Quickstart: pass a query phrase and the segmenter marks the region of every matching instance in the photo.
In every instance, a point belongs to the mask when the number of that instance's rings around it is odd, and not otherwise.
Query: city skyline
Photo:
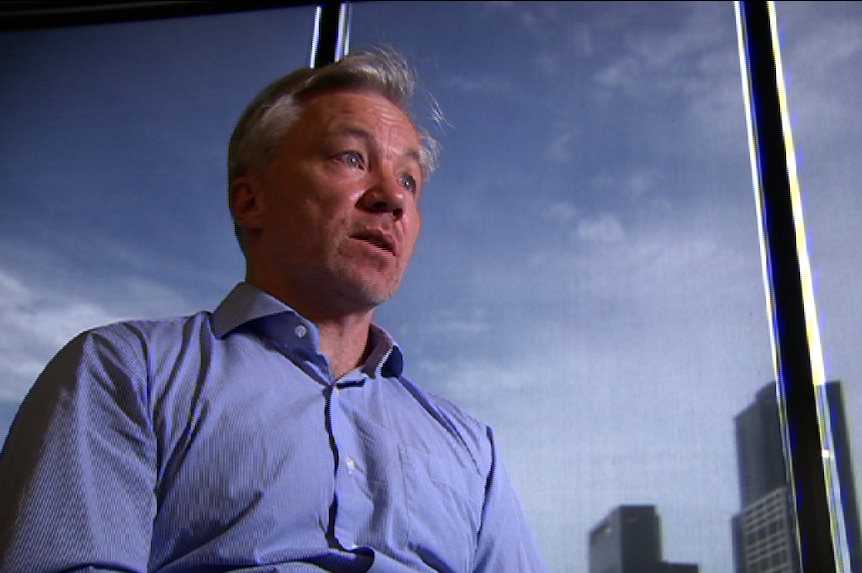
[[[589,532],[589,564],[588,573],[699,573],[699,567],[695,564],[686,564],[676,563],[665,560],[662,544],[662,531],[661,518],[654,505],[622,505],[615,508]]]

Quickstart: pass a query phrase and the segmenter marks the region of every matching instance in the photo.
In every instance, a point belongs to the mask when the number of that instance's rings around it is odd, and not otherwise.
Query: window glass
[[[858,151],[862,137],[862,119],[859,115],[859,97],[862,81],[857,71],[862,63],[862,6],[852,2],[778,2],[776,6],[789,109],[797,158],[798,177],[801,190],[827,380],[840,382],[843,399],[844,429],[847,439],[843,469],[856,469],[841,478],[845,496],[854,499],[854,507],[845,507],[851,542],[855,549],[851,562],[853,571],[862,570],[862,533],[859,526],[858,497],[862,489],[862,472],[858,470],[862,455],[862,386],[862,361],[859,357],[858,342],[862,337],[862,323],[859,319],[862,297],[858,284],[862,267],[862,245],[858,239],[862,229],[862,195],[859,190],[862,168],[858,159]]]
[[[786,559],[787,497],[759,460],[782,458],[758,439],[775,420],[772,366],[732,3],[510,3],[361,2],[353,5],[353,48],[387,41],[411,55],[449,122],[441,131],[428,117],[421,121],[443,144],[442,166],[425,191],[423,236],[401,293],[381,308],[377,318],[405,348],[407,376],[492,425],[552,571],[582,571],[620,556],[606,552],[612,524],[624,522],[658,546],[649,559],[700,565],[701,573],[731,572],[735,560],[761,560],[756,540],[770,543],[770,560]],[[70,337],[86,328],[119,319],[169,316],[213,308],[244,273],[226,203],[226,146],[230,131],[246,103],[268,80],[307,62],[314,12],[312,6],[119,24],[0,33],[0,69],[7,80],[0,92],[0,293],[0,432],[5,433],[19,402],[45,363]],[[860,50],[854,4],[838,2],[817,11],[807,3],[780,4],[779,17],[789,36],[785,57],[829,377],[842,379],[850,424],[862,409],[853,353],[854,252],[853,133],[859,132],[851,97],[853,64]]]
[[[0,93],[0,294],[0,432],[4,437],[20,402],[42,368],[67,340],[86,328],[123,318],[172,316],[214,307],[244,274],[244,262],[236,243],[227,203],[226,148],[232,128],[246,104],[266,82],[308,61],[314,14],[313,6],[65,28],[0,32],[0,74],[5,78]]]
[[[353,6],[353,48],[384,42],[402,48],[413,58],[451,125],[437,132],[443,145],[441,168],[425,189],[422,238],[401,294],[383,307],[378,318],[404,346],[408,375],[429,390],[448,397],[493,427],[552,571],[600,571],[622,557],[608,546],[626,522],[652,544],[643,558],[699,566],[702,573],[734,571],[734,523],[753,539],[765,538],[770,516],[780,515],[787,533],[786,490],[773,491],[768,472],[755,463],[762,418],[777,427],[769,330],[748,146],[733,3],[363,2]],[[778,479],[784,478],[779,434],[769,434],[778,465]],[[743,513],[740,472],[747,474],[748,511]],[[757,548],[748,547],[749,564],[757,558]]]

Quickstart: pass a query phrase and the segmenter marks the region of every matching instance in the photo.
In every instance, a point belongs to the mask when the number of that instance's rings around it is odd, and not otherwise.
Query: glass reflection
[[[862,61],[862,8],[851,2],[778,2],[776,7],[787,86],[787,94],[797,154],[799,179],[804,203],[809,250],[811,257],[827,380],[833,381],[821,393],[823,406],[831,411],[837,462],[837,476],[844,505],[844,524],[848,547],[844,556],[846,569],[855,573],[862,570],[862,535],[857,497],[862,490],[862,473],[858,469],[862,454],[862,437],[858,431],[862,410],[862,362],[853,343],[861,334],[857,310],[862,302],[858,290],[852,287],[859,273],[862,251],[855,240],[847,240],[859,231],[858,213],[862,205],[857,189],[862,170],[856,157],[862,126],[857,107],[860,78],[852,72]]]
[[[313,6],[126,23],[0,32],[0,70],[6,79],[0,93],[0,180],[0,333],[0,433],[4,438],[20,401],[49,359],[74,335],[87,328],[125,318],[171,316],[214,307],[244,273],[244,263],[233,236],[227,204],[226,159],[227,140],[242,109],[260,87],[281,73],[307,62],[314,17]]]
[[[443,130],[441,168],[424,195],[424,232],[401,296],[382,308],[379,318],[404,345],[409,375],[420,384],[451,399],[494,427],[552,570],[562,572],[600,571],[620,561],[620,550],[607,550],[627,522],[647,541],[634,547],[642,565],[663,563],[677,571],[725,572],[734,570],[732,520],[742,510],[735,420],[773,378],[733,8],[732,3],[368,3],[354,5],[352,46],[389,42],[411,54],[452,127]]]

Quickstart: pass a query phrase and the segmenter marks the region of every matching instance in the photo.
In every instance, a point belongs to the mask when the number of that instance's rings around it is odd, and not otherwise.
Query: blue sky
[[[732,3],[361,2],[353,7],[353,48],[388,41],[410,55],[450,123],[442,132],[427,123],[443,144],[442,166],[425,191],[423,233],[402,291],[378,312],[378,319],[405,347],[408,374],[421,385],[453,400],[495,428],[532,523],[554,572],[586,572],[586,532],[619,503],[654,503],[662,516],[666,560],[699,563],[702,573],[731,571],[730,516],[739,509],[732,420],[773,377]],[[73,335],[88,327],[123,318],[170,316],[214,307],[244,273],[226,207],[226,141],[243,106],[263,84],[308,60],[312,9],[292,9],[87,28],[0,33],[0,67],[6,80],[0,92],[0,206],[0,399],[10,415],[47,360]],[[827,370],[827,377],[843,379],[857,462],[862,459],[862,366],[852,342],[862,338],[860,276],[858,165],[855,154],[862,128],[855,108],[860,79],[850,72],[862,59],[862,11],[854,3],[778,3]]]

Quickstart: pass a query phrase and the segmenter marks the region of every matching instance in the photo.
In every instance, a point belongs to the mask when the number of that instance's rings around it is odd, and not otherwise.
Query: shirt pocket
[[[452,452],[433,453],[399,444],[399,453],[405,481],[405,493],[408,522],[407,540],[409,549],[437,571],[459,573],[469,571],[472,565],[480,523],[484,494],[484,480],[475,467],[457,458]]]

